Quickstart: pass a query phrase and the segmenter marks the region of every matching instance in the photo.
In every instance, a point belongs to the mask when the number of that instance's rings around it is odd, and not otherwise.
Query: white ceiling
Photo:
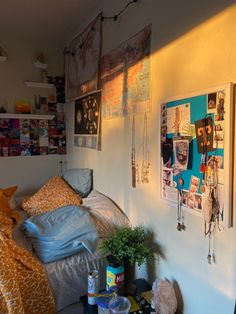
[[[86,16],[94,16],[96,13],[93,8],[102,0],[0,0],[0,40],[9,39],[23,39],[48,42],[57,44],[61,44],[71,37],[78,28],[81,23],[86,20]]]

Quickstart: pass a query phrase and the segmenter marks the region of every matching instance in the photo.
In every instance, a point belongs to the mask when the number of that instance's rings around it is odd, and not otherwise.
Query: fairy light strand
[[[102,23],[105,20],[112,20],[116,22],[121,15],[126,11],[129,6],[133,4],[138,2],[138,0],[132,0],[125,5],[123,9],[122,9],[116,14],[112,16],[104,16],[102,13],[101,18]],[[94,26],[92,26],[89,31],[86,37],[83,42],[79,45],[79,50],[83,49],[83,48],[85,44],[88,39],[90,32],[96,31],[95,30]],[[66,48],[64,50],[64,54],[66,55],[71,54],[69,55],[75,56],[76,53],[78,49],[75,51],[71,51]]]

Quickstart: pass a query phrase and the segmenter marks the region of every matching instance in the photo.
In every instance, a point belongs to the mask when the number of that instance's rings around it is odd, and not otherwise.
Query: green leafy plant
[[[140,266],[146,261],[152,261],[154,258],[153,252],[150,245],[147,243],[149,236],[142,226],[125,226],[123,227],[114,229],[111,233],[106,236],[103,240],[100,247],[102,254],[108,258],[108,260],[115,260],[116,263],[125,262],[129,262],[131,265],[136,263]]]

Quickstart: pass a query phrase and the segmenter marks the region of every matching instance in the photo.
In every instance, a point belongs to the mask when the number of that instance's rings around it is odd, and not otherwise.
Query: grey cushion
[[[92,188],[92,169],[86,168],[73,168],[75,169],[70,169],[66,171],[65,172],[63,176],[63,177],[68,183],[81,197],[85,197],[88,195]]]

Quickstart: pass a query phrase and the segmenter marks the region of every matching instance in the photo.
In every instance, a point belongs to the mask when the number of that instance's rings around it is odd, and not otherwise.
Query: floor
[[[83,308],[82,303],[75,303],[77,304],[73,304],[64,309],[57,312],[56,314],[83,314]]]

